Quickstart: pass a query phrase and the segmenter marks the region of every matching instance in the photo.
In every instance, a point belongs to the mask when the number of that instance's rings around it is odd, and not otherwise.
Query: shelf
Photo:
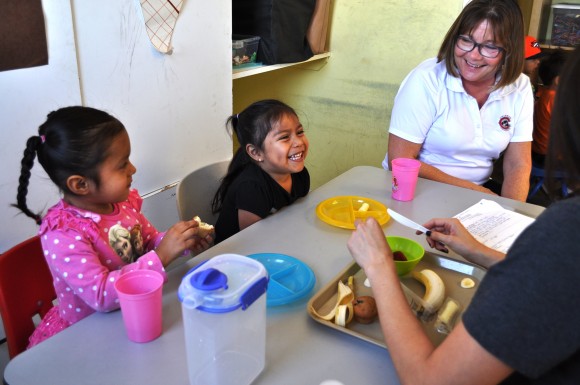
[[[233,69],[232,79],[236,79],[251,76],[284,68],[292,66],[303,65],[301,64],[319,61],[330,57],[330,52],[326,52],[324,53],[318,54],[305,61],[293,63],[278,64],[272,65],[260,65],[238,69]]]
[[[558,49],[566,51],[572,51],[576,48],[575,47],[563,46],[558,46],[545,43],[541,43],[539,47],[543,50],[558,50]]]

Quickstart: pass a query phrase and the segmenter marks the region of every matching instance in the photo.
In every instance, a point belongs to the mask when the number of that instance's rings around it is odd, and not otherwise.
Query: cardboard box
[[[551,44],[556,46],[575,47],[580,45],[580,5],[562,3],[560,4],[552,5],[553,13],[553,20],[552,29]]]

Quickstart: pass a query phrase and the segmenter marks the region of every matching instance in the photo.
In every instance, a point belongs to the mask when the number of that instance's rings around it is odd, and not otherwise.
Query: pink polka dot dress
[[[50,209],[42,221],[39,233],[45,257],[53,277],[53,283],[57,296],[57,303],[42,320],[31,337],[29,347],[33,346],[89,315],[97,311],[108,312],[119,308],[119,301],[113,285],[116,279],[125,272],[138,269],[148,269],[158,271],[165,275],[163,265],[154,250],[161,240],[163,233],[158,232],[141,212],[142,199],[136,190],[131,190],[127,201],[114,204],[113,213],[105,215],[84,211],[68,204],[62,200]]]

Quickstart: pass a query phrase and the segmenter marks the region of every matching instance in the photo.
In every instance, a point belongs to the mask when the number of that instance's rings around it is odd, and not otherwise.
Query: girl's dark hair
[[[12,206],[17,208],[40,224],[41,218],[41,213],[34,213],[28,208],[26,199],[32,168],[37,155],[39,162],[52,181],[64,192],[71,193],[67,186],[67,179],[72,175],[81,175],[92,180],[99,186],[99,166],[108,155],[108,150],[115,137],[126,129],[121,122],[107,113],[93,108],[78,106],[72,106],[59,109],[48,114],[46,122],[39,127],[39,135],[30,137],[27,141],[21,164],[21,172],[17,194],[17,203]]]
[[[558,190],[554,176],[556,172],[564,174],[568,186],[576,193],[580,190],[580,72],[580,49],[577,48],[567,56],[566,61],[562,70],[552,112],[550,134],[546,164],[547,186],[552,198],[556,199],[555,195]]]
[[[465,34],[469,35],[482,21],[487,20],[497,42],[501,44],[504,49],[501,76],[494,89],[498,89],[515,82],[522,72],[524,63],[524,27],[522,13],[515,0],[472,0],[463,10],[449,29],[443,41],[437,56],[438,62],[445,61],[447,72],[456,77],[460,77],[454,58],[454,52],[457,39],[459,35]]]
[[[229,187],[233,181],[248,164],[254,161],[247,153],[246,146],[250,144],[263,151],[263,144],[266,137],[275,125],[286,115],[297,115],[294,109],[279,100],[268,99],[253,103],[240,113],[229,117],[226,122],[226,127],[231,127],[237,138],[239,146],[231,161],[226,175],[223,179],[212,201],[212,211],[214,214],[220,212]]]

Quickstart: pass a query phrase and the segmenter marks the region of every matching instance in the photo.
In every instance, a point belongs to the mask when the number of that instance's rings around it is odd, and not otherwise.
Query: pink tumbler
[[[392,172],[392,198],[401,201],[409,201],[413,199],[416,185],[417,183],[420,166],[420,162],[416,159],[404,158],[398,158],[393,160],[391,164]]]
[[[160,336],[162,331],[162,289],[164,278],[162,274],[156,271],[150,270],[135,270],[126,273],[120,276],[115,283],[115,287],[120,301],[121,310],[128,338],[132,341],[137,342],[148,342]]]

